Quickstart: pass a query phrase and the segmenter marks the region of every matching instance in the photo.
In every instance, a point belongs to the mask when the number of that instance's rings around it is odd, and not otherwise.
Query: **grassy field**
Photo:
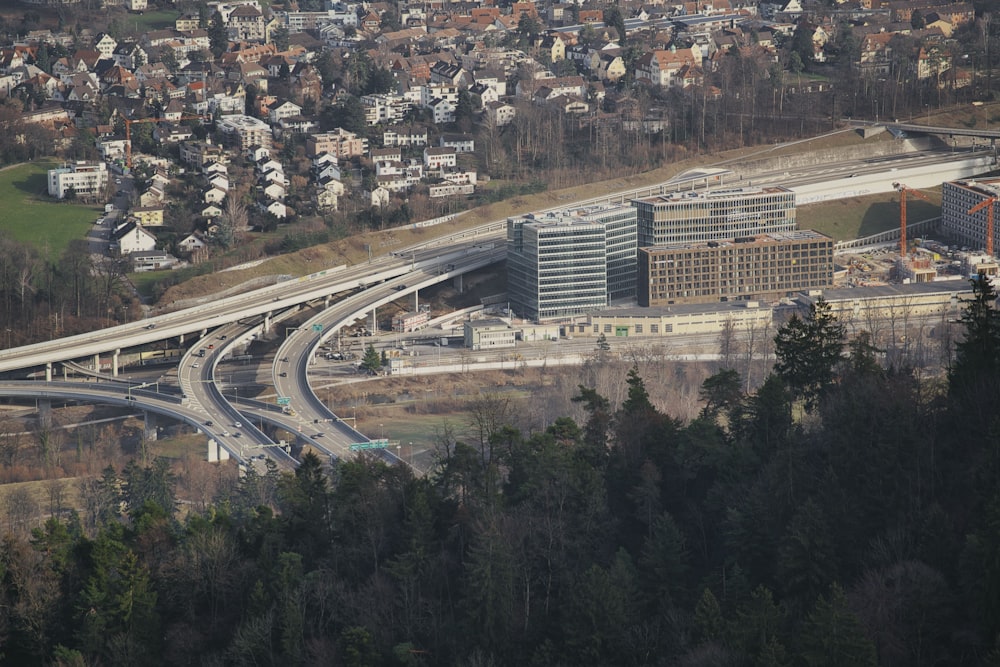
[[[138,34],[148,31],[169,28],[173,27],[177,18],[181,13],[175,11],[166,10],[164,11],[149,11],[145,12],[140,15],[133,14],[129,14],[126,20],[126,27],[133,29]]]
[[[839,241],[854,239],[898,228],[900,224],[899,194],[887,193],[860,198],[846,199],[800,207],[797,211],[797,221],[800,228],[817,230]],[[909,196],[907,202],[907,218],[910,223],[940,216],[940,190],[924,192],[934,202],[927,202]]]
[[[51,261],[56,261],[73,240],[84,238],[93,222],[102,212],[102,208],[92,205],[60,203],[47,196],[47,170],[58,165],[39,162],[19,165],[0,171],[0,197],[3,213],[0,217],[0,230],[18,241],[32,245]]]

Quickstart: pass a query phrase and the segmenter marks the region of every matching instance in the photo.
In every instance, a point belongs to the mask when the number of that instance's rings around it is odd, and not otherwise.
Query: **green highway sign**
[[[277,405],[281,406],[285,406],[290,405],[290,397],[278,397],[277,400]]]
[[[376,449],[382,449],[388,446],[388,439],[379,439],[377,440],[372,440],[368,442],[358,443],[353,443],[348,446],[351,451],[360,451]]]
[[[312,331],[319,332],[323,331],[323,324],[319,323],[316,323],[311,326]]]

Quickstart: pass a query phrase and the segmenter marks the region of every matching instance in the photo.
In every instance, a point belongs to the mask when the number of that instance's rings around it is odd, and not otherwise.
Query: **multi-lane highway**
[[[214,369],[232,342],[243,340],[259,327],[268,328],[280,312],[307,302],[327,300],[333,295],[345,295],[333,306],[294,332],[280,349],[272,372],[277,393],[290,399],[293,415],[282,415],[285,423],[319,450],[341,456],[363,436],[340,421],[315,396],[308,384],[308,368],[321,341],[361,314],[417,289],[503,259],[504,221],[495,221],[474,229],[443,237],[350,267],[338,267],[190,309],[100,331],[0,352],[0,372],[43,366],[51,369],[51,364],[113,351],[117,360],[118,350],[172,337],[198,333],[202,338],[191,351],[207,350],[204,358],[188,353],[179,366],[180,398],[149,405],[211,433],[228,452],[240,457],[239,452],[272,444],[265,434],[249,425],[244,405],[238,411],[218,389]],[[952,152],[919,151],[898,156],[880,158],[878,163],[862,159],[816,165],[781,163],[777,169],[758,168],[741,170],[739,164],[727,164],[725,168],[689,172],[663,184],[618,193],[581,202],[566,202],[559,207],[594,205],[705,185],[720,185],[727,180],[758,184],[773,182],[791,187],[892,171],[897,179],[908,169],[954,161],[958,155]],[[132,402],[163,400],[137,392]],[[262,320],[248,325],[233,324],[255,316]],[[30,383],[24,393],[38,391],[39,383]],[[95,390],[89,398],[107,397],[106,392]],[[14,395],[16,385],[10,385],[5,395]],[[226,329],[208,334],[215,328],[229,325]]]

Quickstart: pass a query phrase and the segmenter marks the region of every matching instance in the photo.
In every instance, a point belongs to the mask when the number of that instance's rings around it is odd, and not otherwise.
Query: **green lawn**
[[[129,14],[125,21],[127,28],[133,30],[138,34],[153,30],[158,30],[168,28],[173,28],[180,12],[168,10],[161,11],[147,11],[139,15],[133,14]]]
[[[900,224],[899,196],[896,192],[859,198],[838,200],[800,207],[795,214],[799,228],[816,230],[839,241],[850,240],[898,228]],[[940,192],[927,192],[934,202],[926,202],[911,196],[907,198],[907,220],[912,223],[940,216]]]
[[[51,261],[56,261],[73,240],[85,238],[92,224],[103,213],[103,208],[93,205],[71,204],[57,201],[47,196],[47,170],[58,166],[54,161],[22,164],[0,171],[0,231],[9,235],[18,241],[34,246]]]

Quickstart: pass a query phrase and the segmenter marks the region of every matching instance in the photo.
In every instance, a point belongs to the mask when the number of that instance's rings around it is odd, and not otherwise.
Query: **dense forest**
[[[686,424],[653,408],[638,366],[628,372],[628,396],[618,407],[583,385],[576,399],[586,411],[582,425],[563,417],[538,434],[525,435],[480,409],[474,437],[464,443],[442,438],[436,470],[424,479],[372,457],[326,465],[310,454],[294,474],[249,472],[208,510],[178,514],[173,479],[164,461],[108,469],[81,489],[82,509],[53,516],[29,536],[7,533],[0,546],[0,644],[5,664],[112,665],[810,665],[1000,665],[1000,441],[996,408],[1000,395],[1000,317],[991,286],[979,282],[961,320],[965,331],[945,380],[935,386],[904,367],[889,367],[863,334],[849,341],[824,302],[777,330],[774,373],[748,396],[736,371],[722,368],[703,383],[701,414]]]

